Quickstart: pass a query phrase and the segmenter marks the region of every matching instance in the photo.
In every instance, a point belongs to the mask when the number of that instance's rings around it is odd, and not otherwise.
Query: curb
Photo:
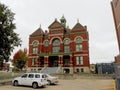
[[[5,85],[11,85],[12,84],[12,80],[1,80],[0,82],[0,86]]]

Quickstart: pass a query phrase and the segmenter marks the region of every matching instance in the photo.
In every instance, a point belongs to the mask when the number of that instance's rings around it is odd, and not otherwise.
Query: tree
[[[14,47],[19,47],[17,46],[21,45],[21,40],[18,36],[18,34],[14,32],[14,30],[16,27],[14,21],[13,23],[14,19],[14,15],[16,15],[12,12],[10,11],[12,10],[8,9],[8,7],[3,4],[0,3],[0,67],[4,66],[3,65],[3,62],[6,61],[6,62],[8,61],[12,51],[13,51]]]
[[[21,49],[17,52],[16,52],[13,58],[13,63],[15,67],[18,67],[16,68],[22,70],[26,65],[27,59],[28,61],[27,49],[21,50]]]

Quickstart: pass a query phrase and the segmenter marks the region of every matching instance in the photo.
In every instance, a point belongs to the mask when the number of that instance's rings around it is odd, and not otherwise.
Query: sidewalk
[[[0,86],[3,85],[8,85],[12,84],[12,79],[7,79],[5,80],[0,80]]]

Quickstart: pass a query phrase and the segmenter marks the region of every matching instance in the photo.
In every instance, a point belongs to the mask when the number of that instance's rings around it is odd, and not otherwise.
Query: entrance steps
[[[46,73],[50,74],[57,73],[59,67],[44,67],[43,71],[42,69],[41,72],[42,73]]]

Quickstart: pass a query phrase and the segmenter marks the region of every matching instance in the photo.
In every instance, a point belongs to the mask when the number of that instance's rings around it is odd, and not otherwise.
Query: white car
[[[55,84],[59,83],[58,82],[58,77],[55,77],[48,74],[46,74],[46,78],[47,78],[48,85]]]
[[[44,86],[43,87],[47,85],[48,84],[47,79],[45,74],[41,73],[26,73],[20,77],[17,77],[12,80],[13,85],[16,86],[20,85],[31,86],[34,88],[40,87]]]

